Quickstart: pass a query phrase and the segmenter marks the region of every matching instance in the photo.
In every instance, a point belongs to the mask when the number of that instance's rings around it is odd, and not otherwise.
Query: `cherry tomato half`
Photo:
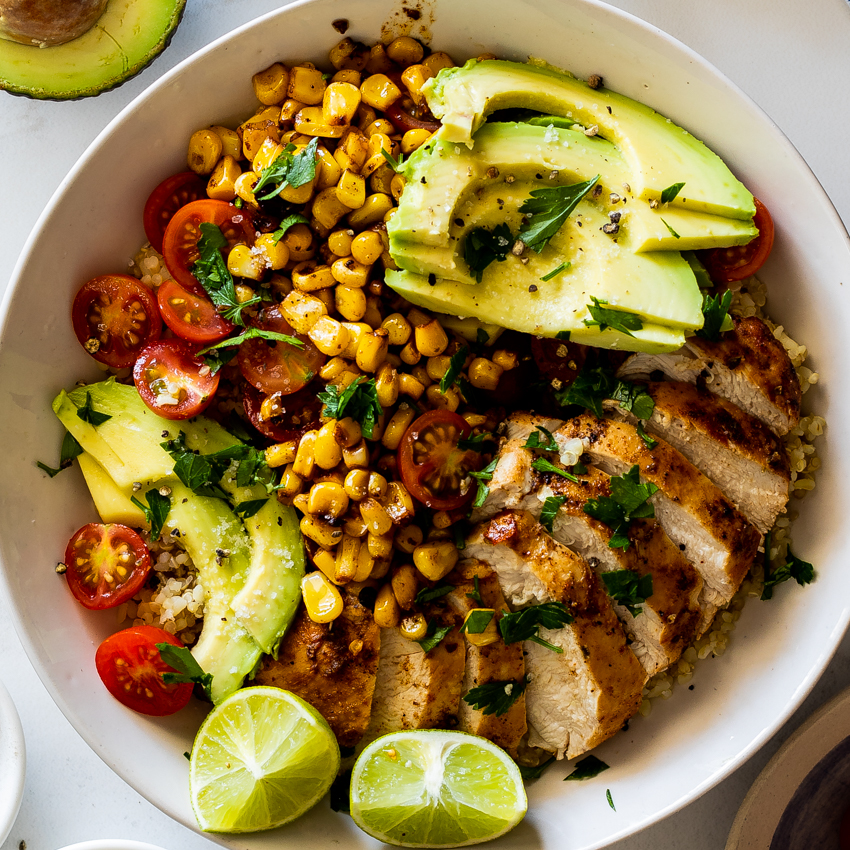
[[[78,340],[93,358],[111,367],[120,368],[132,365],[141,349],[147,344],[160,338],[162,324],[155,296],[151,290],[135,278],[121,274],[110,274],[96,277],[84,284],[75,296],[72,308],[72,324]]]
[[[200,225],[205,222],[219,226],[228,244],[222,253],[226,257],[232,247],[238,243],[254,245],[255,233],[250,213],[224,201],[216,200],[197,200],[182,207],[174,214],[165,231],[162,250],[166,265],[172,276],[186,289],[203,294],[203,290],[191,270],[199,255],[197,244],[201,234]]]
[[[421,116],[412,111],[405,110],[400,99],[386,109],[385,116],[401,134],[413,129],[424,129],[432,133],[437,131],[441,125],[426,109]]]
[[[206,182],[192,171],[176,174],[166,179],[155,188],[146,202],[143,215],[143,222],[146,235],[152,246],[158,251],[162,252],[164,231],[178,209],[193,201],[206,198]]]
[[[264,308],[254,323],[258,328],[297,337],[304,344],[301,348],[285,342],[260,339],[251,339],[241,344],[238,357],[239,365],[245,380],[265,394],[281,393],[287,395],[300,390],[310,382],[327,359],[315,346],[306,335],[296,334],[275,305]]]
[[[137,712],[152,716],[165,716],[175,713],[187,705],[192,695],[193,687],[192,683],[179,683],[165,684],[162,674],[176,671],[162,660],[156,644],[167,643],[177,647],[184,646],[179,639],[161,629],[151,626],[133,626],[110,636],[98,648],[95,659],[97,671],[107,689],[119,702]]]
[[[539,370],[547,380],[557,379],[563,382],[564,386],[571,384],[583,367],[587,354],[586,346],[568,341],[564,341],[553,338],[543,338],[531,337],[531,350],[536,364]]]
[[[427,412],[414,421],[405,433],[399,447],[398,457],[401,476],[404,484],[413,496],[428,507],[437,510],[450,511],[461,507],[471,499],[476,490],[468,473],[480,466],[481,458],[480,453],[458,448],[458,442],[461,438],[470,436],[472,430],[466,421],[456,413],[442,409]]]
[[[144,583],[152,567],[149,550],[137,532],[127,526],[115,523],[106,524],[89,523],[77,531],[71,538],[66,548],[64,560],[66,567],[65,575],[71,592],[80,604],[89,609],[98,610],[114,607],[131,599]]]
[[[219,374],[213,374],[203,360],[196,356],[196,348],[180,339],[167,339],[155,342],[145,347],[139,355],[133,370],[134,383],[143,401],[152,411],[165,418],[178,420],[190,418],[202,412],[212,401],[219,383]]]
[[[243,387],[243,404],[245,411],[253,426],[266,437],[275,442],[285,442],[298,439],[307,431],[318,428],[322,403],[317,396],[318,388],[311,384],[294,393],[285,396],[279,395],[274,400],[275,413],[270,419],[263,418],[261,413],[263,401],[269,396],[264,396],[254,387],[246,382]]]
[[[236,327],[220,315],[209,298],[190,292],[173,279],[168,279],[161,284],[157,292],[157,300],[163,321],[176,335],[191,342],[210,343],[225,339]]]
[[[714,283],[727,283],[742,280],[756,273],[768,258],[774,242],[774,226],[769,211],[758,199],[754,199],[756,209],[754,224],[759,232],[758,236],[746,245],[712,249],[702,254],[702,259]]]

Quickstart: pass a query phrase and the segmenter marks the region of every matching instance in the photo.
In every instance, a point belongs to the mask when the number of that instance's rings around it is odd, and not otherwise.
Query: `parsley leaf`
[[[616,812],[616,809],[612,797],[610,789],[606,789],[606,799],[610,808]]]
[[[578,484],[578,479],[573,475],[560,467],[553,464],[544,458],[538,457],[532,462],[532,469],[540,472],[556,474]]]
[[[603,414],[602,402],[607,399],[614,399],[626,410],[631,412],[640,419],[647,419],[652,415],[654,403],[651,397],[645,390],[645,385],[618,380],[613,371],[603,366],[594,366],[586,362],[581,371],[570,386],[555,393],[555,397],[558,403],[564,406],[574,404],[585,408],[595,413],[597,417],[602,418]]]
[[[542,282],[547,282],[563,272],[571,268],[571,264],[568,260],[561,263],[556,267],[546,274],[539,278]]]
[[[429,622],[427,631],[425,637],[417,641],[425,652],[428,653],[438,645],[452,629],[451,625],[442,626],[438,627],[433,620]]]
[[[536,766],[519,765],[519,768],[522,779],[526,781],[540,778],[548,766],[555,760],[555,756],[553,755],[540,764]]]
[[[404,154],[400,153],[397,161],[393,155],[382,147],[380,152],[393,171],[397,173],[401,173],[404,163]]]
[[[61,471],[71,466],[74,459],[83,452],[83,448],[72,434],[66,431],[62,443],[60,451],[60,460],[58,468],[52,468],[48,466],[40,461],[36,461],[36,465],[45,472],[52,478],[59,474]]]
[[[499,681],[487,683],[471,689],[462,699],[474,709],[481,710],[483,715],[491,715],[500,716],[507,713],[520,696],[524,693],[528,679]]]
[[[703,327],[695,332],[697,336],[713,341],[719,340],[721,333],[732,329],[733,324],[728,312],[731,304],[732,294],[731,290],[726,290],[722,296],[712,296],[707,293],[704,293],[702,309],[704,320]]]
[[[556,334],[555,338],[559,340],[565,341],[569,341],[571,338],[571,331],[561,331]]]
[[[560,449],[553,435],[549,430],[542,426],[536,426],[536,430],[530,434],[523,448],[552,452],[556,452]],[[544,439],[540,439],[542,434]]]
[[[530,606],[519,611],[511,613],[504,613],[499,622],[499,630],[506,644],[529,640],[562,654],[564,650],[547,642],[538,636],[540,627],[551,629],[558,629],[572,622],[573,618],[562,603],[551,602]]]
[[[483,444],[490,442],[495,442],[496,439],[492,433],[488,432],[484,432],[479,434],[471,436],[467,438],[462,437],[458,439],[458,448],[462,450],[470,450],[478,452],[484,451]]]
[[[281,221],[277,229],[273,232],[272,237],[276,245],[290,228],[296,224],[302,223],[306,224],[310,222],[305,216],[298,214],[294,214],[288,216]]]
[[[440,598],[448,594],[454,589],[454,585],[444,585],[433,588],[425,587],[419,590],[416,595],[414,600],[416,604],[422,604],[430,602]]]
[[[288,186],[295,188],[305,184],[314,179],[315,175],[318,137],[311,140],[306,147],[293,157],[294,145],[288,144],[277,158],[266,168],[262,172],[258,181],[253,190],[255,197],[260,201],[266,201],[277,196]],[[273,186],[272,191],[260,197],[259,192],[268,186]]]
[[[611,495],[589,500],[582,508],[585,513],[609,526],[613,530],[613,534],[608,544],[610,548],[628,548],[630,542],[626,534],[632,519],[655,517],[654,506],[647,501],[659,489],[654,483],[640,483],[639,468],[636,463],[628,472],[621,476],[612,476],[610,480]]]
[[[64,469],[61,466],[57,468],[52,468],[40,461],[36,461],[36,466],[46,473],[51,478],[53,478],[60,473]]]
[[[647,574],[642,577],[632,570],[624,569],[621,570],[602,572],[601,577],[610,596],[617,602],[625,607],[635,618],[642,610],[641,604],[653,594],[653,583],[651,574]]]
[[[201,685],[208,699],[212,700],[211,689],[213,678],[211,674],[205,673],[187,647],[173,645],[169,643],[159,643],[155,645],[159,651],[161,660],[178,672],[172,673],[167,672],[162,674],[163,681],[167,684],[189,682]]]
[[[477,608],[469,612],[460,630],[462,633],[475,634],[481,634],[485,632],[495,615],[494,609]]]
[[[654,409],[654,402],[652,398],[646,391],[646,385],[622,381],[618,380],[609,397],[618,403],[623,409],[632,412],[639,420],[648,420],[652,416]]]
[[[338,387],[334,385],[328,385],[325,391],[317,394],[318,399],[324,403],[323,414],[331,418],[341,419],[348,415],[360,424],[364,437],[371,439],[377,419],[382,415],[383,409],[378,399],[375,378],[370,378],[354,382],[340,392]]]
[[[458,351],[451,355],[448,369],[441,379],[439,385],[441,393],[444,393],[457,382],[469,353],[469,348],[463,345]]]
[[[150,527],[150,536],[152,540],[158,540],[161,535],[162,529],[171,507],[171,501],[169,495],[164,495],[155,488],[146,493],[146,506],[134,496],[131,497],[131,502],[142,510]]]
[[[102,413],[95,410],[92,403],[91,392],[87,392],[85,404],[81,407],[77,409],[77,415],[81,420],[90,424],[95,427],[99,426],[113,417],[107,414]]]
[[[494,261],[503,262],[510,252],[515,240],[507,224],[502,223],[490,230],[486,228],[475,228],[467,234],[464,243],[464,259],[477,282],[481,282],[484,270]]]
[[[765,575],[764,588],[761,596],[761,600],[767,600],[772,598],[774,587],[793,578],[801,587],[810,583],[816,578],[813,565],[794,556],[789,547],[787,562],[770,574],[768,559],[765,559]],[[765,551],[769,554],[770,544],[769,535],[765,541]]]
[[[279,341],[298,348],[304,348],[304,342],[293,336],[273,331],[253,327],[247,329],[242,333],[236,336],[228,338],[207,347],[198,352],[197,356],[203,357],[206,363],[210,366],[212,374],[218,372],[220,368],[232,359],[237,352],[222,352],[221,349],[235,348],[250,339],[262,339],[272,341]]]
[[[476,329],[476,340],[472,347],[477,353],[481,353],[491,338],[488,333],[482,328],[480,327]]]
[[[601,332],[609,328],[620,331],[630,336],[635,336],[631,331],[643,329],[643,323],[640,317],[635,314],[622,311],[609,309],[605,306],[608,302],[591,296],[592,303],[587,306],[592,318],[582,320],[586,327],[599,326]]]
[[[566,496],[551,496],[546,498],[543,504],[539,519],[542,526],[550,533],[552,533],[553,527],[553,523],[558,511],[566,500]]]
[[[650,451],[658,445],[658,441],[647,434],[644,430],[640,422],[638,422],[636,428],[638,435]]]
[[[473,578],[474,590],[465,594],[468,598],[472,599],[478,603],[479,605],[483,605],[483,600],[480,593],[479,578],[476,574]]]
[[[234,506],[234,512],[243,519],[246,519],[255,516],[268,500],[268,497],[260,499],[248,500],[239,503]]]
[[[593,755],[589,755],[575,763],[573,772],[566,776],[563,781],[582,781],[593,778],[609,768],[610,766]]]
[[[684,182],[683,182],[673,184],[662,191],[660,201],[665,204],[673,201],[685,184]]]
[[[556,187],[549,187],[533,190],[518,210],[527,217],[527,224],[522,227],[518,234],[523,243],[537,253],[541,252],[588,191],[594,186],[598,179],[599,174],[587,182]]]
[[[667,221],[662,218],[661,220],[670,233],[675,237],[673,238],[679,239],[680,235],[671,227]]]
[[[486,500],[489,494],[489,488],[486,483],[492,479],[498,461],[495,457],[485,468],[480,471],[470,471],[468,474],[478,481],[478,489],[473,503],[473,507],[481,507]]]

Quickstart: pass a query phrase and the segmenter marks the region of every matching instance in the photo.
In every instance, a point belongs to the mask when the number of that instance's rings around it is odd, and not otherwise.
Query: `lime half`
[[[226,699],[209,714],[196,736],[190,763],[190,793],[192,805],[200,828],[205,831],[236,833],[270,829],[295,819],[317,803],[329,789],[339,769],[340,755],[336,738],[325,720],[312,706],[290,692],[271,687],[252,687],[239,690]]]
[[[410,847],[458,847],[493,839],[509,831],[521,821],[527,809],[527,800],[519,769],[505,752],[487,740],[463,733],[437,730],[420,730],[388,734],[374,741],[362,752],[353,769],[351,783],[351,815],[357,825],[373,837],[392,844]]]

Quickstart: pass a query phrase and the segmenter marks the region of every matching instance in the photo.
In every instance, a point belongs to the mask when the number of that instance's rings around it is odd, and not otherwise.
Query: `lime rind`
[[[368,745],[354,766],[351,783],[351,815],[357,825],[374,838],[399,846],[440,848],[467,846],[496,838],[508,832],[521,821],[527,809],[527,799],[519,770],[507,754],[490,742],[464,733],[435,730],[390,733]]]
[[[237,691],[212,711],[199,729],[192,752],[190,767],[190,794],[192,804],[200,829],[210,832],[242,833],[270,829],[292,821],[308,810],[325,795],[337,774],[340,762],[339,746],[325,719],[308,703],[291,693],[272,687],[253,687]]]

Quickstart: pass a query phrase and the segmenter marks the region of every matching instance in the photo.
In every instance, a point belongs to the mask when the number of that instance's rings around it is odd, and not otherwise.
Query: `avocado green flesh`
[[[148,527],[141,510],[130,502],[134,495],[144,504],[147,491],[164,486],[171,489],[171,506],[163,533],[179,529],[180,539],[196,565],[206,595],[203,631],[193,652],[204,670],[214,675],[214,701],[219,701],[241,685],[243,677],[254,669],[261,652],[274,652],[296,611],[300,596],[300,581],[304,573],[304,549],[294,509],[281,505],[273,495],[254,516],[242,521],[225,500],[194,494],[173,473],[174,460],[159,444],[183,430],[188,447],[205,455],[240,443],[216,422],[200,417],[177,423],[158,417],[143,404],[135,388],[109,380],[59,394],[52,405],[58,417],[83,448],[79,463],[103,522],[123,522],[134,527]],[[233,504],[268,497],[262,484],[240,487],[227,474],[220,484]],[[112,417],[95,428],[76,414],[89,395],[94,410]],[[230,554],[219,558],[220,550]]]
[[[670,205],[731,218],[752,219],[755,211],[752,195],[732,174],[722,160],[701,142],[647,106],[613,92],[592,89],[584,82],[548,67],[497,60],[471,60],[463,66],[443,70],[423,88],[430,110],[443,122],[437,138],[456,143],[469,143],[490,112],[502,109],[523,107],[570,118],[588,127],[596,126],[600,135],[617,146],[628,164],[631,190],[642,200],[658,200],[665,188],[678,183],[686,184]]]
[[[91,30],[64,44],[43,48],[0,40],[0,89],[41,99],[71,99],[94,95],[119,85],[140,71],[167,46],[182,16],[186,0],[109,0],[107,8]]]

